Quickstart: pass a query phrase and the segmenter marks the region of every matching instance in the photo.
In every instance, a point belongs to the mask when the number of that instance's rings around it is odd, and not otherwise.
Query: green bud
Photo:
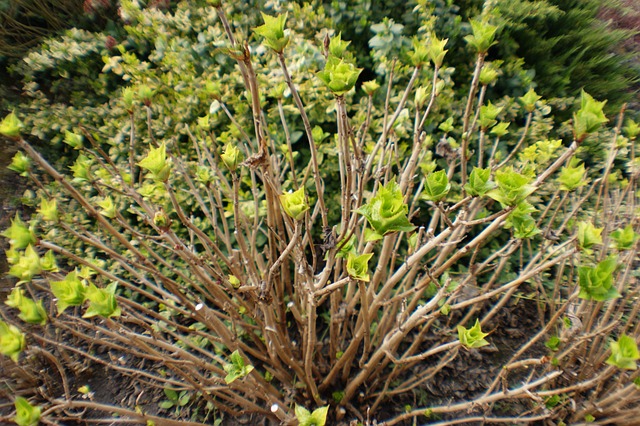
[[[329,56],[324,70],[317,73],[318,78],[337,96],[341,96],[353,88],[362,70],[363,69],[356,68],[354,64],[350,62],[347,62],[334,56]]]
[[[581,107],[573,116],[574,136],[577,141],[582,141],[588,134],[596,132],[602,125],[608,121],[603,112],[603,108],[607,101],[598,102],[591,96],[583,90],[581,93]]]
[[[399,186],[394,179],[384,186],[380,185],[377,194],[366,204],[360,207],[357,212],[363,215],[377,234],[383,236],[395,232],[410,232],[416,228],[409,221],[407,217],[408,212],[408,208]]]
[[[36,243],[36,237],[34,233],[21,219],[17,212],[14,219],[11,222],[11,226],[0,235],[9,239],[11,247],[17,249],[23,249],[30,245]]]
[[[519,100],[525,110],[530,113],[535,109],[536,102],[541,99],[541,96],[537,95],[533,88],[530,88],[526,94],[519,98]]]
[[[285,36],[284,28],[287,17],[287,14],[281,15],[274,17],[268,15],[261,12],[265,24],[254,29],[254,32],[264,38],[264,44],[273,50],[278,53],[282,53],[289,41],[289,37]]]
[[[126,87],[122,89],[122,100],[126,110],[130,113],[133,111],[134,98],[135,92],[134,94],[134,89],[131,87]]]
[[[53,199],[49,200],[45,198],[41,199],[40,207],[38,210],[44,220],[50,222],[57,222],[59,219],[59,215],[57,205],[57,200]]]
[[[237,349],[230,356],[230,363],[223,366],[223,368],[227,375],[225,378],[225,382],[229,384],[237,380],[246,376],[251,373],[255,368],[251,365],[246,363],[244,359]]]
[[[58,272],[58,268],[54,252],[50,249],[41,259],[41,266],[43,271],[52,272]]]
[[[415,97],[414,100],[417,107],[420,108],[424,107],[424,106],[429,98],[430,93],[430,89],[427,87],[421,86],[416,89]]]
[[[294,410],[296,418],[298,421],[299,426],[323,426],[326,424],[326,420],[329,408],[329,406],[320,407],[311,412],[305,408],[297,404],[296,403]]]
[[[497,122],[496,118],[503,109],[502,107],[497,107],[489,101],[487,105],[480,106],[479,123],[482,130],[486,132],[487,129],[495,125]]]
[[[149,86],[145,85],[140,85],[138,88],[138,96],[145,106],[151,106],[151,102],[154,95],[154,92]]]
[[[117,283],[113,282],[103,289],[96,287],[94,284],[90,283],[86,290],[86,298],[90,303],[88,308],[82,318],[90,318],[98,315],[107,318],[121,316],[121,310],[118,305],[115,294]]]
[[[81,149],[83,146],[83,136],[66,130],[65,135],[64,142],[73,148],[77,150]]]
[[[486,86],[487,86],[493,83],[497,80],[499,74],[499,70],[494,63],[486,63],[481,70],[479,77],[480,84]]]
[[[357,255],[354,253],[349,253],[347,259],[346,269],[350,277],[354,279],[366,282],[370,281],[368,262],[373,255],[373,253],[370,253],[361,255]]]
[[[225,166],[231,171],[235,171],[239,164],[242,162],[243,158],[242,151],[241,153],[240,149],[230,143],[228,143],[223,154],[221,154],[221,158]]]
[[[578,240],[580,247],[586,251],[596,244],[602,244],[602,238],[601,234],[604,228],[597,228],[590,222],[586,222],[582,221],[578,223]]]
[[[24,398],[22,397],[16,397],[15,402],[16,415],[12,420],[19,426],[38,426],[41,414],[41,410],[40,407],[31,406],[29,402]]]
[[[9,274],[20,279],[20,282],[29,282],[36,275],[43,271],[38,254],[31,245],[28,245],[23,255],[21,255],[16,263],[9,269]]]
[[[426,45],[426,43],[422,41],[417,37],[413,37],[412,42],[412,50],[409,54],[409,58],[412,65],[416,67],[421,67],[425,65],[429,61],[430,57],[430,51]]]
[[[170,225],[171,221],[167,214],[163,210],[159,210],[154,213],[153,223],[159,228],[163,229],[167,229]]]
[[[164,142],[157,148],[151,148],[148,154],[138,165],[152,173],[154,180],[161,182],[165,182],[168,180],[171,170],[172,165],[171,160],[167,160],[166,149],[166,145]]]
[[[449,39],[444,39],[442,40],[438,39],[436,35],[432,33],[430,38],[429,51],[429,57],[433,63],[435,67],[439,68],[442,66],[443,60],[445,56],[448,51],[444,49]]]
[[[68,306],[80,306],[85,300],[86,287],[78,277],[77,269],[65,275],[67,276],[61,281],[54,281],[50,282],[50,288],[56,299],[58,315],[62,314]]]
[[[557,180],[560,184],[560,189],[566,191],[573,191],[585,185],[590,181],[586,177],[586,170],[584,164],[580,164],[579,166],[573,167],[570,165],[561,168],[560,173]]]
[[[467,329],[463,326],[457,326],[458,336],[460,343],[467,349],[483,347],[484,346],[489,345],[489,342],[484,339],[489,333],[483,333],[478,319],[477,318],[474,325],[471,329]]]
[[[635,338],[622,334],[616,342],[611,342],[610,348],[611,350],[611,355],[606,361],[607,364],[615,366],[621,369],[632,370],[636,370],[637,368],[636,361],[640,358],[640,354]]]
[[[210,167],[204,166],[198,166],[196,172],[196,179],[200,182],[205,185],[208,185],[213,182],[214,179],[212,173],[211,175],[211,171]]]
[[[28,173],[31,169],[31,159],[22,152],[18,151],[14,156],[11,163],[7,168],[15,172],[20,174],[20,176],[24,177],[28,176]]]
[[[372,96],[380,87],[380,85],[375,81],[377,80],[373,80],[365,82],[362,85],[362,89],[368,96]]]
[[[337,58],[342,59],[349,59],[349,57],[345,58],[346,49],[350,43],[350,41],[343,41],[341,38],[341,33],[338,33],[338,35],[331,38],[329,45],[329,53]]]
[[[625,228],[614,230],[610,235],[613,241],[612,246],[620,251],[625,250],[631,250],[634,246],[640,236],[634,232],[632,224],[628,224]]]
[[[474,167],[470,175],[467,183],[464,188],[467,193],[472,196],[482,196],[491,190],[495,188],[495,183],[489,181],[491,173],[491,169],[487,168],[483,169]]]
[[[19,354],[24,350],[26,343],[24,334],[16,327],[1,320],[0,321],[0,353],[11,358],[14,362],[18,361]]]
[[[83,182],[92,180],[91,169],[93,162],[90,158],[83,154],[80,154],[77,158],[73,166],[69,166],[72,171],[74,177],[74,181],[79,182]]]
[[[310,208],[306,201],[305,196],[304,188],[301,188],[294,192],[287,193],[280,195],[280,201],[284,210],[288,216],[298,221],[303,219],[306,211]]]
[[[423,193],[424,198],[429,201],[438,202],[444,199],[452,188],[445,170],[439,170],[439,171],[431,173],[426,177]]]
[[[200,117],[197,118],[197,126],[201,129],[205,131],[209,131],[210,129],[210,115],[207,114],[206,116]]]
[[[101,209],[100,214],[108,218],[112,219],[116,217],[117,211],[112,198],[110,197],[105,197],[105,198],[97,202],[97,204]]]
[[[526,197],[535,191],[535,187],[529,184],[530,179],[510,168],[498,170],[495,176],[495,181],[498,187],[486,193],[488,196],[501,203],[503,207],[510,206],[515,206],[526,199]]]
[[[23,289],[15,287],[5,302],[6,305],[17,309],[20,311],[19,318],[28,323],[33,324],[45,325],[47,322],[47,315],[41,300],[36,303],[35,301],[25,295]]]
[[[241,282],[240,281],[236,276],[232,275],[228,275],[228,280],[232,287],[236,289],[240,287]]]
[[[472,19],[469,23],[470,23],[472,30],[472,34],[465,37],[465,41],[475,49],[478,54],[486,54],[489,48],[496,43],[494,40],[497,29],[497,27],[488,23]]]
[[[621,297],[620,294],[613,285],[613,275],[618,265],[617,257],[611,256],[600,262],[594,267],[583,266],[578,268],[578,278],[580,290],[578,297],[588,300],[605,301]]]
[[[0,134],[9,138],[15,139],[20,137],[20,133],[23,127],[23,123],[19,120],[14,112],[13,112],[4,117],[4,118],[0,124]]]
[[[640,125],[632,120],[631,119],[627,119],[625,128],[623,126],[623,130],[628,138],[631,140],[635,140],[640,133]]]

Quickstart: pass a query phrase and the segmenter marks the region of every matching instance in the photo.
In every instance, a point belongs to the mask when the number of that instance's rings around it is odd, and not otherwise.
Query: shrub
[[[290,425],[384,421],[387,425],[455,418],[459,421],[580,421],[589,417],[616,424],[630,421],[639,415],[636,366],[638,334],[636,213],[638,167],[634,156],[638,126],[628,121],[622,137],[622,113],[608,131],[602,103],[583,91],[567,141],[550,139],[549,106],[532,89],[520,98],[487,99],[486,53],[498,39],[488,15],[472,21],[468,40],[476,61],[467,98],[459,99],[452,88],[451,69],[446,67],[447,43],[430,31],[421,32],[396,61],[378,55],[375,65],[385,76],[378,83],[357,84],[361,72],[347,43],[336,33],[317,44],[305,39],[305,22],[324,22],[322,10],[283,4],[257,22],[214,0],[207,5],[180,3],[173,13],[122,1],[130,38],[117,48],[121,55],[105,56],[101,82],[120,75],[127,85],[93,113],[57,125],[74,161],[69,169],[54,167],[21,134],[39,131],[39,114],[5,117],[0,131],[23,149],[9,167],[31,178],[35,192],[31,220],[16,218],[3,234],[10,242],[10,274],[20,280],[3,306],[0,339],[1,353],[24,364],[28,354],[56,366],[63,382],[61,391],[42,389],[33,402],[15,399],[22,419],[54,419],[83,409],[100,410],[143,422],[169,424],[204,422],[214,409],[217,416],[251,413]],[[87,401],[69,386],[78,360],[101,365],[169,398],[160,405],[182,421],[168,419],[170,413],[151,407],[115,406],[108,401]],[[592,138],[607,143],[608,161],[583,167],[581,145]],[[615,158],[625,148],[630,153],[626,175],[612,173]],[[140,56],[126,47],[155,38],[157,42]]]

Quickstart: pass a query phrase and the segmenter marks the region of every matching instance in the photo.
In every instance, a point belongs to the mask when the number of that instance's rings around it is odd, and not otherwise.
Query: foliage
[[[623,423],[639,412],[634,382],[606,363],[628,368],[636,355],[624,337],[638,330],[638,306],[630,302],[635,295],[637,211],[637,178],[633,124],[628,122],[625,138],[605,124],[624,122],[607,117],[603,102],[584,92],[573,121],[554,129],[550,103],[526,85],[517,84],[516,96],[495,96],[488,86],[502,83],[514,69],[487,59],[502,40],[499,10],[488,7],[469,23],[450,22],[460,33],[438,33],[431,3],[419,2],[414,10],[415,38],[405,38],[403,26],[388,20],[373,28],[371,66],[378,76],[364,85],[360,60],[317,3],[269,2],[262,17],[246,12],[245,5],[216,2],[179,2],[173,10],[141,7],[137,1],[121,1],[126,35],[113,49],[102,49],[95,34],[74,30],[29,55],[24,80],[29,105],[16,108],[15,120],[25,123],[6,132],[22,149],[10,167],[33,181],[29,220],[17,217],[2,234],[9,240],[10,274],[21,280],[2,307],[1,352],[25,366],[32,358],[91,360],[166,396],[166,415],[206,422],[195,413],[212,406],[233,417],[248,412],[286,424],[320,424],[357,421],[363,412],[390,426],[428,416],[488,422],[513,401],[526,405],[527,415],[507,410],[513,421],[582,421],[595,405],[604,422]],[[461,381],[474,370],[486,371],[482,392],[439,396],[429,391],[448,369]],[[521,338],[502,346],[509,331],[503,319],[528,306],[539,315]],[[46,421],[87,406],[73,395],[46,395]],[[60,148],[61,156],[49,161],[28,140],[38,137]],[[586,146],[594,141],[608,148],[606,160],[590,159]],[[163,420],[122,406],[126,416],[142,422]],[[457,54],[475,66],[453,69]],[[553,357],[530,358],[546,344]],[[456,365],[470,360],[478,365],[462,373]],[[90,408],[110,412],[114,407],[93,401]],[[580,387],[565,372],[580,369]],[[612,335],[622,336],[608,350],[605,341]],[[467,79],[463,95],[455,83]],[[66,378],[71,366],[65,364],[59,371]],[[55,75],[74,80],[62,85]],[[468,48],[459,42],[467,34]]]

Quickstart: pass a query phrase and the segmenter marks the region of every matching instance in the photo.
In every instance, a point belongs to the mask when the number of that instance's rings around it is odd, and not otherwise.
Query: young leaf
[[[9,269],[9,274],[15,277],[19,278],[20,282],[29,282],[36,275],[42,271],[42,266],[37,252],[33,249],[32,245],[28,245],[23,255],[20,255],[17,262]]]
[[[138,163],[138,165],[152,173],[154,180],[161,182],[166,181],[169,177],[171,170],[171,161],[167,160],[166,145],[164,142],[157,148],[151,148],[149,153],[143,160]]]
[[[285,212],[289,216],[295,220],[298,221],[303,219],[305,213],[310,207],[306,201],[305,196],[304,188],[302,187],[294,192],[287,193],[280,195],[280,201]]]
[[[601,234],[604,228],[597,228],[590,222],[586,222],[582,221],[578,223],[578,240],[580,247],[588,253],[591,247],[597,244],[602,244],[602,239]]]
[[[632,370],[637,370],[636,360],[640,359],[640,354],[638,350],[638,347],[634,338],[624,334],[619,337],[618,342],[611,342],[610,348],[611,350],[611,356],[607,359],[606,363],[617,367],[621,369]]]
[[[242,151],[241,153],[240,149],[230,143],[226,145],[225,152],[221,154],[221,158],[225,166],[231,171],[236,170],[237,166],[242,162],[243,158]]]
[[[459,325],[457,328],[459,340],[462,345],[468,349],[473,348],[477,348],[489,345],[489,342],[484,339],[489,333],[483,333],[478,318],[476,321],[473,327],[469,329]]]
[[[24,334],[16,327],[1,320],[0,321],[0,353],[9,357],[15,362],[17,362],[19,355],[25,347],[26,343]]]
[[[310,412],[305,408],[297,404],[296,404],[294,409],[295,415],[299,423],[299,426],[324,426],[326,423],[326,419],[328,412],[329,406],[320,407],[313,411],[313,413]]]
[[[632,224],[628,224],[625,228],[614,230],[610,235],[613,241],[613,245],[618,251],[628,250],[632,249],[634,245],[640,236],[634,232]]]
[[[289,41],[289,37],[285,36],[284,28],[287,17],[287,14],[279,15],[276,18],[261,12],[265,24],[254,29],[254,32],[264,38],[264,44],[273,50],[278,53],[282,53]]]
[[[575,167],[567,166],[561,168],[559,177],[557,179],[560,184],[560,189],[567,191],[573,191],[587,184],[588,180],[586,177],[586,170],[584,164],[579,164],[581,165]]]
[[[505,168],[507,169],[497,171],[495,177],[497,187],[487,193],[488,196],[501,203],[504,207],[511,206],[515,206],[526,199],[526,197],[535,191],[535,187],[529,185],[529,178],[515,171],[511,168]]]
[[[90,303],[88,308],[82,318],[89,318],[98,315],[107,318],[120,316],[121,310],[117,303],[115,294],[117,283],[113,282],[103,289],[97,287],[93,284],[89,285],[85,292],[86,298]]]
[[[23,289],[15,287],[5,302],[6,305],[17,309],[20,311],[19,318],[28,323],[33,324],[45,325],[47,322],[47,314],[44,308],[43,303],[41,300],[37,302],[25,295]]]
[[[381,236],[397,231],[410,232],[416,228],[409,221],[407,217],[408,207],[404,202],[402,193],[398,184],[392,179],[387,185],[379,187],[378,192],[369,202],[358,209],[358,213],[362,214],[367,220],[377,234]]]
[[[441,170],[429,174],[426,178],[423,193],[423,197],[429,201],[438,202],[445,198],[449,192],[451,188],[446,171],[445,170]]]
[[[22,152],[18,151],[14,156],[11,163],[7,168],[17,173],[23,177],[27,177],[29,172],[31,168],[31,159]]]
[[[492,45],[497,44],[494,40],[495,34],[497,30],[496,26],[477,20],[471,19],[469,23],[470,23],[472,30],[472,34],[465,36],[465,41],[475,49],[480,54],[485,54]]]
[[[353,88],[362,70],[358,68],[352,63],[331,55],[330,55],[327,60],[324,70],[317,73],[318,78],[337,96],[341,96]]]
[[[225,377],[225,381],[228,385],[238,379],[246,376],[252,372],[254,368],[252,365],[246,365],[244,360],[240,354],[238,350],[236,350],[230,355],[230,359],[231,363],[223,366],[225,372],[227,372],[227,376]]]
[[[473,196],[482,196],[491,190],[496,187],[495,183],[489,181],[491,173],[491,168],[478,168],[474,167],[470,175],[467,183],[464,188],[468,195]]]
[[[30,245],[36,243],[36,238],[33,232],[21,219],[17,212],[14,219],[11,222],[11,226],[4,231],[1,235],[9,239],[9,242],[12,248],[17,249],[23,249]]]
[[[7,137],[15,139],[20,137],[20,132],[24,126],[22,122],[19,120],[14,112],[13,112],[4,117],[4,118],[0,123],[0,134]]]
[[[21,397],[16,397],[14,404],[15,404],[16,414],[13,420],[18,426],[37,426],[39,423],[41,412],[40,407],[32,406],[25,398]]]
[[[58,315],[62,314],[67,307],[72,306],[79,306],[84,302],[85,298],[86,288],[79,278],[76,269],[66,275],[65,279],[61,281],[54,281],[50,282],[50,288],[57,300],[57,305]]]
[[[346,264],[347,271],[350,277],[365,282],[369,282],[370,278],[368,271],[368,262],[373,255],[373,253],[365,254],[359,256],[354,253],[349,253],[347,259],[347,266]]]
[[[579,297],[583,299],[599,301],[605,301],[617,298],[621,296],[617,290],[613,285],[613,275],[618,265],[617,257],[610,257],[600,262],[594,267],[578,267],[578,275],[580,290]]]
[[[574,136],[577,141],[582,141],[588,134],[596,132],[600,127],[600,126],[608,121],[603,112],[603,108],[607,101],[598,102],[590,95],[583,90],[581,91],[581,107],[573,116]]]

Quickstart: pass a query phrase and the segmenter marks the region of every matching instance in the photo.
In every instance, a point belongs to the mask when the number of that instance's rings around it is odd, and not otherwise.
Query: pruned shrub
[[[364,82],[348,42],[338,32],[322,31],[314,41],[305,37],[305,18],[324,23],[323,11],[294,5],[264,13],[251,27],[218,0],[197,6],[180,3],[174,12],[142,8],[123,0],[130,39],[116,48],[121,55],[104,56],[103,79],[121,76],[125,87],[110,98],[102,114],[58,124],[72,165],[62,168],[38,153],[23,134],[45,134],[35,116],[8,114],[0,125],[0,132],[21,147],[9,168],[32,180],[31,218],[17,216],[2,234],[9,242],[10,274],[19,280],[1,308],[0,351],[25,369],[36,360],[54,367],[62,385],[42,388],[29,400],[15,397],[16,423],[31,424],[100,411],[147,424],[198,424],[250,414],[284,424],[410,424],[414,422],[575,422],[588,420],[624,424],[639,415],[637,267],[637,125],[623,116],[605,117],[604,103],[583,92],[563,141],[553,137],[549,105],[531,88],[520,98],[487,99],[487,86],[498,78],[497,65],[484,63],[488,52],[499,40],[490,14],[473,20],[466,40],[475,60],[467,97],[460,99],[452,88],[454,70],[446,66],[447,43],[426,27],[393,58],[381,55],[374,59],[383,79]],[[165,399],[157,405],[115,401],[99,400],[83,382],[83,371],[101,365]],[[586,163],[581,146],[596,139],[606,153],[606,161]],[[155,46],[139,57],[128,42],[155,38]],[[428,27],[428,9],[415,9]]]

